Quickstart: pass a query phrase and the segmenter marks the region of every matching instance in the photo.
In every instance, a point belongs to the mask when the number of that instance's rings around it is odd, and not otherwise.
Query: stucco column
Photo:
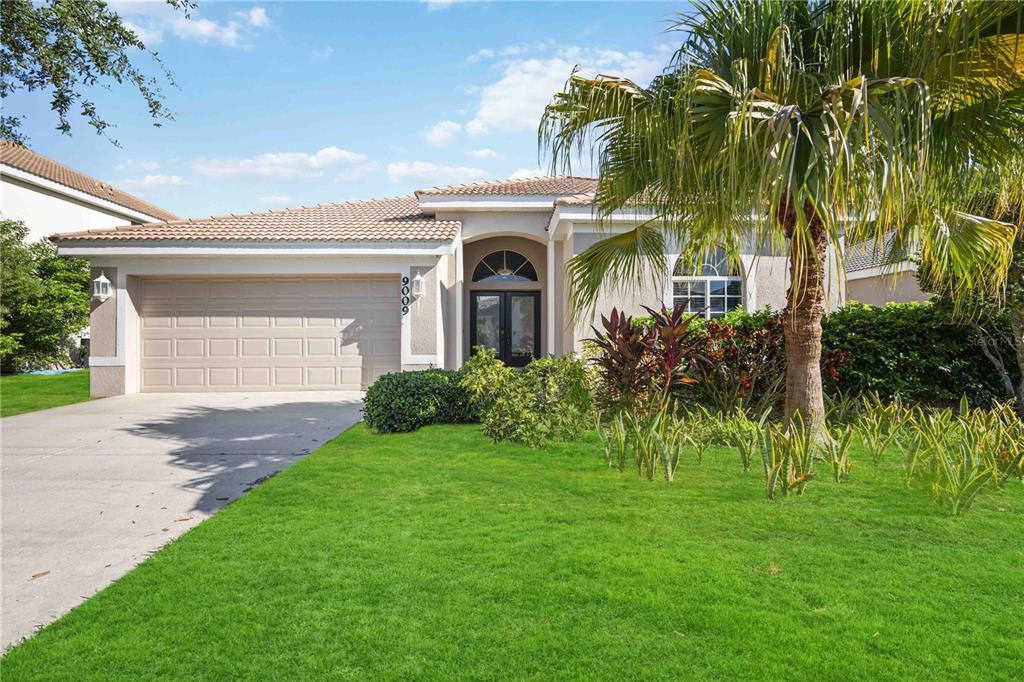
[[[454,337],[456,350],[454,368],[457,369],[462,367],[464,360],[463,344],[464,338],[464,326],[463,322],[465,302],[464,293],[464,247],[461,240],[456,243],[455,252],[456,263],[455,286],[457,304],[455,308],[455,330]]]
[[[548,355],[555,355],[555,343],[555,242],[549,239],[547,243],[546,260],[546,291],[545,295],[546,301],[546,351]]]

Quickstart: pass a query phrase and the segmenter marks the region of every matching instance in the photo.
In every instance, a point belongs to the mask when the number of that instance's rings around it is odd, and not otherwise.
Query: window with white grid
[[[672,277],[672,300],[674,306],[685,304],[687,312],[703,314],[707,320],[724,316],[727,311],[734,310],[743,304],[743,277],[731,266],[724,250],[719,249],[712,253],[708,259],[694,272],[688,272],[689,268],[679,259],[675,264]]]

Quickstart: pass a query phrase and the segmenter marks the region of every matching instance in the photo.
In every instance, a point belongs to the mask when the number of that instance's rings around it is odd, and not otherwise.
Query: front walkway
[[[202,521],[263,478],[286,467],[360,419],[361,393],[304,392],[300,393],[140,394],[104,399],[6,418],[0,421],[0,527],[0,555],[2,578],[1,650],[63,614],[134,567],[161,546]]]

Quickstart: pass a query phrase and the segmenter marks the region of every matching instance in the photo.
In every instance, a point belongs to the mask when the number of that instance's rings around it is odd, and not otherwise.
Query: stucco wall
[[[600,318],[602,314],[606,315],[614,308],[634,316],[647,315],[642,306],[657,308],[663,303],[668,279],[667,272],[658,272],[650,269],[643,274],[639,283],[631,286],[621,287],[608,285],[599,292],[593,311],[581,315],[574,325],[573,350],[580,351],[583,340],[593,337],[592,326],[600,327]],[[572,238],[572,253],[577,255],[608,235],[596,233],[575,233]]]
[[[116,341],[117,333],[117,268],[101,268],[91,267],[90,272],[90,278],[95,280],[102,272],[111,283],[111,296],[103,302],[93,298],[91,302],[90,327],[91,331],[90,356],[95,357],[114,357],[117,353]]]
[[[132,223],[129,217],[104,210],[3,174],[0,178],[0,214],[5,219],[23,221],[29,229],[28,241],[33,242],[59,232],[106,228]]]
[[[462,224],[462,240],[469,241],[485,236],[512,236],[526,234],[541,240],[547,240],[546,230],[552,211],[437,211],[436,218],[440,220],[459,220]]]
[[[890,275],[885,275],[867,278],[848,280],[846,286],[846,295],[847,301],[854,301],[883,308],[888,302],[903,302],[926,301],[931,297],[919,288],[915,272],[909,271]]]
[[[90,396],[95,397],[106,397],[125,394],[125,366],[92,366],[90,370]]]
[[[413,266],[410,271],[412,276],[421,275],[424,280],[424,295],[412,301],[410,305],[411,327],[411,353],[416,354],[435,354],[437,349],[437,308],[439,304],[437,288],[438,266]]]
[[[758,256],[753,265],[754,273],[751,279],[755,288],[755,309],[760,310],[769,307],[775,310],[779,310],[785,307],[788,284],[788,258],[779,256]],[[751,285],[748,280],[747,285]]]

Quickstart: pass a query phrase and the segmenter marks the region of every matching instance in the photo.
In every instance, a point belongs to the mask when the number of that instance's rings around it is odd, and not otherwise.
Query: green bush
[[[364,419],[369,426],[383,433],[414,431],[424,425],[442,423],[462,423],[475,420],[469,401],[470,395],[461,385],[462,372],[432,369],[388,374],[377,379],[366,392],[363,409]]]
[[[72,355],[76,345],[71,337],[88,325],[90,308],[90,277],[88,264],[85,260],[58,256],[56,247],[46,240],[26,245],[27,228],[20,222],[4,220],[0,222],[0,290],[2,294],[0,305],[0,370],[4,373],[42,367],[73,365]]]
[[[480,410],[483,432],[496,441],[510,441],[541,448],[551,441],[566,441],[578,439],[593,424],[593,402],[588,386],[587,369],[582,361],[570,354],[557,359],[549,358],[535,359],[526,367],[520,370],[509,368],[497,359],[493,350],[478,348],[463,370],[462,386],[471,397],[471,403]]]
[[[851,396],[876,393],[887,402],[899,393],[907,401],[932,404],[954,403],[965,394],[972,404],[989,404],[1005,398],[996,373],[976,344],[972,330],[967,326],[953,322],[945,313],[928,303],[890,304],[884,308],[852,303],[826,316],[823,322],[823,352],[840,349],[845,354],[844,363],[837,378],[830,387],[830,392]]]

